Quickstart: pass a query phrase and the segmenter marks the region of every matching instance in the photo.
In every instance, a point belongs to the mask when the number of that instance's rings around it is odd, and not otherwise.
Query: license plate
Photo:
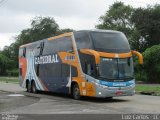
[[[124,93],[122,92],[116,92],[116,95],[122,95]]]

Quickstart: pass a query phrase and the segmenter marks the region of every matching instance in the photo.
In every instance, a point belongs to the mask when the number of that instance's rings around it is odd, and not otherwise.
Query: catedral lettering
[[[139,52],[131,50],[129,43],[126,37],[123,33],[119,31],[107,30],[82,30],[63,34],[58,36],[48,38],[35,42],[27,44],[20,46],[19,51],[19,70],[20,86],[26,88],[28,92],[36,93],[38,91],[45,91],[59,93],[63,93],[67,94],[72,95],[74,99],[79,99],[83,96],[98,97],[104,98],[108,97],[123,96],[130,96],[134,95],[135,91],[135,84],[133,62],[133,55],[137,55],[139,58],[139,63],[143,65],[143,57]]]
[[[35,64],[41,64],[54,63],[58,63],[59,62],[57,54],[54,55],[53,53],[53,55],[49,55],[45,56],[35,57]]]

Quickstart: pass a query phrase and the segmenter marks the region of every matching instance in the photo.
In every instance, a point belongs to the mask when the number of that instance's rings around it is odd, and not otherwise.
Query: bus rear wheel
[[[31,91],[30,86],[29,80],[28,82],[27,80],[26,85],[27,92],[30,92]]]
[[[35,82],[33,81],[31,85],[31,92],[33,93],[37,93],[37,90]]]
[[[74,99],[79,100],[81,98],[80,91],[78,84],[74,84],[72,92],[72,95]]]

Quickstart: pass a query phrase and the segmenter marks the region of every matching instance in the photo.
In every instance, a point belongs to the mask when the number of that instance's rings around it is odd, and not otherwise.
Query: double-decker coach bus
[[[28,92],[46,91],[58,93],[64,93],[72,95],[74,99],[80,99],[81,96],[102,97],[102,98],[118,96],[129,96],[134,95],[135,80],[133,74],[134,73],[133,66],[133,54],[138,55],[140,64],[144,63],[143,62],[143,57],[139,52],[131,50],[127,39],[123,33],[118,31],[106,30],[82,30],[63,34],[58,36],[52,37],[35,42],[27,44],[20,46],[19,50],[19,54],[20,86],[25,87]]]

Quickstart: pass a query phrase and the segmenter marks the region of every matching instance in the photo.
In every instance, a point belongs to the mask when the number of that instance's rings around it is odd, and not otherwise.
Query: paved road
[[[18,93],[24,91],[26,90],[22,88],[18,85],[20,84],[12,83],[10,83],[0,82],[0,91],[5,91],[14,93]]]
[[[1,83],[0,88],[0,112],[7,112],[17,114],[80,114],[78,113],[87,114],[96,114],[94,113],[101,114],[113,114],[134,113],[160,113],[160,97],[156,96],[139,95],[123,97],[116,97],[112,99],[108,100],[108,99],[85,98],[82,100],[74,100],[69,97],[64,95],[50,94],[45,93],[35,94],[28,93],[24,91],[24,89],[19,88],[17,84],[4,84]],[[12,96],[12,91],[15,95],[20,94],[25,96]],[[16,93],[12,90],[15,90],[16,88]],[[5,89],[5,85],[8,87]],[[3,86],[3,89],[2,88],[1,86]]]

